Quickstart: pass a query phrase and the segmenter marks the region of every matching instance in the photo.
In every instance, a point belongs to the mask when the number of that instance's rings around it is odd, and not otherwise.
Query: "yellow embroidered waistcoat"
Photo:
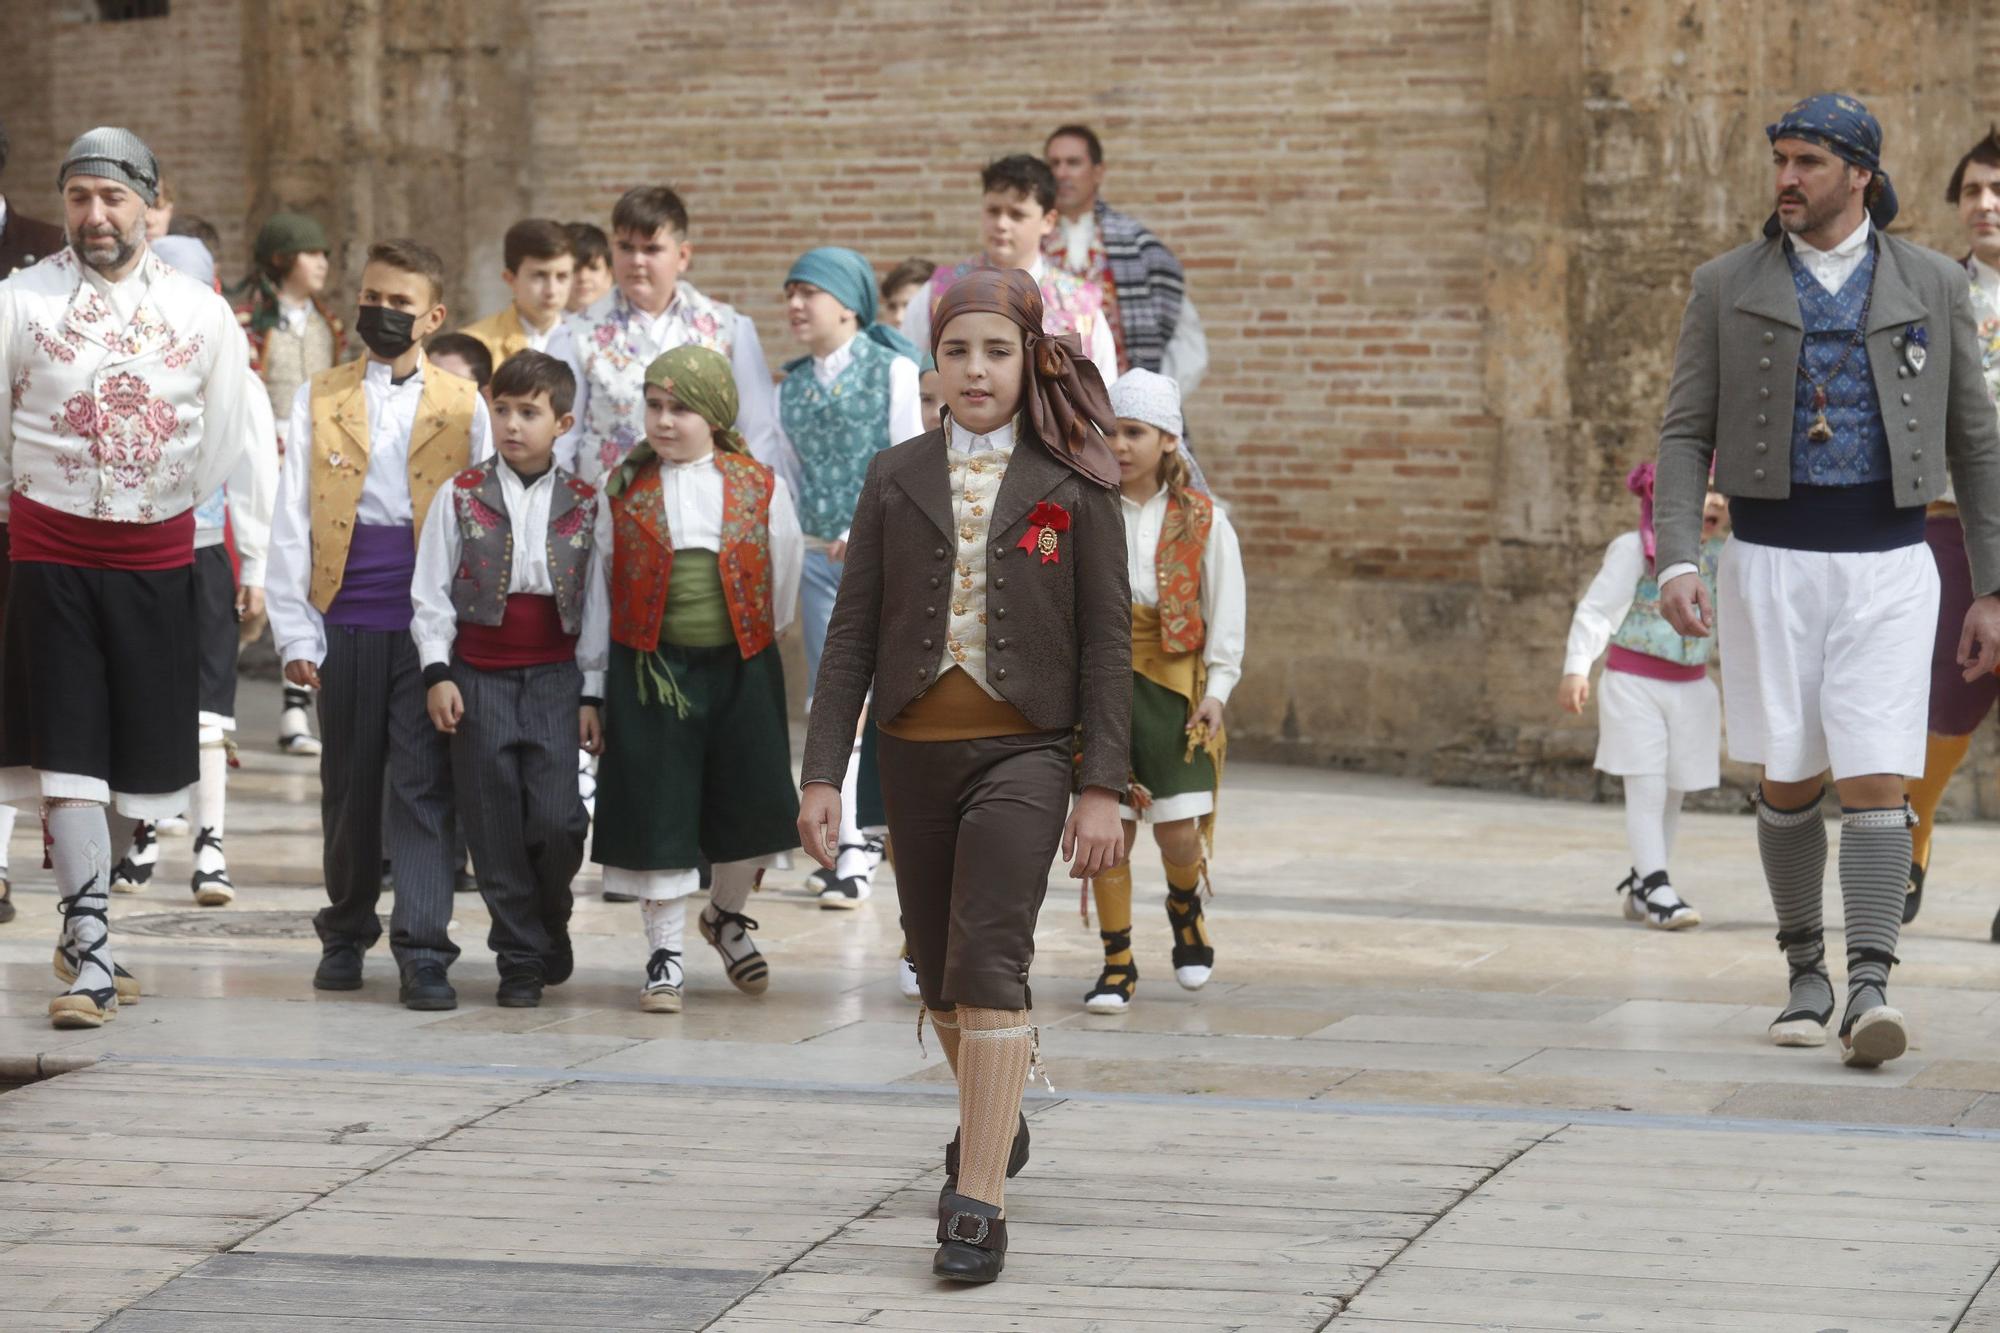
[[[341,588],[369,460],[369,435],[364,388],[366,358],[327,369],[312,379],[309,398],[313,430],[309,478],[312,560],[309,601],[324,614]],[[478,390],[472,381],[429,370],[427,363],[424,384],[407,451],[407,478],[411,498],[413,543],[422,531],[428,507],[441,487],[469,465],[471,432]]]

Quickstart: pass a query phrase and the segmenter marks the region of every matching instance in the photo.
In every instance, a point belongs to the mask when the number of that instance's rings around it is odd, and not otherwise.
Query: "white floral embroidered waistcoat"
[[[104,521],[152,523],[176,517],[193,507],[203,441],[203,390],[216,357],[216,312],[203,309],[204,300],[228,308],[212,290],[171,269],[149,253],[142,261],[146,290],[130,319],[122,321],[97,287],[86,280],[72,251],[64,250],[17,274],[7,284],[13,492],[70,515]]]
[[[589,384],[585,419],[576,461],[576,476],[593,487],[601,486],[605,476],[644,435],[644,376],[650,362],[668,350],[691,343],[731,356],[735,318],[734,308],[706,297],[683,281],[668,312],[670,324],[657,346],[648,328],[649,317],[635,308],[618,289],[588,310],[570,317],[571,331]]]

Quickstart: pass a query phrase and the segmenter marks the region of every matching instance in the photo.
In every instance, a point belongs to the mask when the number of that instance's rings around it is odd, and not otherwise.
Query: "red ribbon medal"
[[[1058,534],[1068,531],[1070,524],[1070,514],[1058,504],[1044,501],[1037,504],[1029,517],[1027,531],[1017,545],[1017,549],[1039,553],[1043,564],[1059,562],[1059,545]]]

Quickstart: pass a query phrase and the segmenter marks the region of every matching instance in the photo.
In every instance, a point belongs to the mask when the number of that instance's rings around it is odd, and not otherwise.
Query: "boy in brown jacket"
[[[1017,1113],[1035,1053],[1028,979],[1036,918],[1059,842],[1075,876],[1086,879],[1117,864],[1124,854],[1117,802],[1126,783],[1131,671],[1130,606],[1116,463],[1103,436],[1115,423],[1101,380],[1073,335],[1044,335],[1040,290],[1025,271],[982,269],[961,278],[938,302],[931,342],[947,404],[945,426],[875,456],[854,515],[846,568],[822,659],[805,753],[800,832],[806,849],[831,866],[851,738],[870,687],[881,732],[880,770],[905,924],[924,1002],[960,1084],[960,1137],[948,1150],[933,1272],[956,1281],[991,1282],[1005,1262],[1004,1179],[1026,1163],[1027,1127]],[[1091,738],[1074,810],[1070,811],[1072,730],[1080,721]]]

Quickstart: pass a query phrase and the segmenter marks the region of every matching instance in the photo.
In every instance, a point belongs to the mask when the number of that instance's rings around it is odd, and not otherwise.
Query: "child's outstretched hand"
[[[1580,715],[1589,701],[1590,689],[1588,677],[1581,675],[1564,675],[1561,680],[1558,691],[1558,703],[1560,708],[1568,713]]]
[[[827,870],[834,870],[841,813],[841,793],[838,789],[823,782],[814,782],[802,790],[797,827],[802,848]],[[1116,810],[1114,805],[1113,818],[1115,823]]]
[[[579,743],[582,750],[592,755],[601,754],[603,749],[603,735],[600,709],[593,705],[585,704],[579,708]]]
[[[441,681],[427,691],[427,710],[431,721],[439,732],[449,735],[456,733],[458,723],[464,715],[462,698],[457,686],[452,681]]]
[[[1061,848],[1062,856],[1069,861],[1072,878],[1089,880],[1117,866],[1124,857],[1124,839],[1117,794],[1102,788],[1089,786],[1078,796],[1064,831]]]
[[[1196,708],[1186,727],[1187,731],[1194,732],[1198,727],[1205,728],[1207,736],[1213,739],[1222,737],[1224,724],[1224,704],[1214,696],[1205,696]]]

